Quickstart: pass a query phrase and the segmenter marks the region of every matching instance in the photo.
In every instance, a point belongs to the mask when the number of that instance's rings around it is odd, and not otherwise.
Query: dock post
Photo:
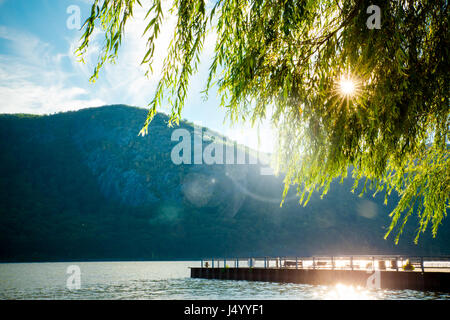
[[[264,267],[266,270],[267,266],[267,259],[268,258],[264,257]]]
[[[353,256],[351,256],[350,259],[350,265],[352,272],[354,270],[353,263]]]
[[[298,257],[296,257],[296,269],[298,269]]]
[[[316,269],[315,261],[315,257],[313,257],[313,269]]]
[[[212,258],[212,268],[214,268],[214,258]]]
[[[201,268],[203,268],[203,259],[201,259]]]
[[[331,258],[332,270],[336,269],[335,268],[334,257],[332,256]]]
[[[421,265],[422,273],[424,273],[424,260],[422,255],[421,260]]]
[[[237,258],[236,261],[236,268],[239,268],[239,258]]]
[[[304,269],[304,261],[305,260],[301,259],[301,268]]]
[[[396,257],[396,271],[398,272],[399,271],[398,268],[398,257]]]
[[[372,270],[375,271],[375,257],[372,256]]]

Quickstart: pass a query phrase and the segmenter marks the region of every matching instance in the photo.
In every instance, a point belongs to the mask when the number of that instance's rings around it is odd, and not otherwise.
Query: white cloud
[[[58,85],[44,86],[36,85],[35,83],[23,81],[13,83],[10,87],[0,86],[0,95],[3,101],[0,107],[1,113],[21,113],[44,114],[49,114],[58,111],[62,111],[77,110],[86,107],[105,105],[104,102],[98,99],[88,100],[83,100],[79,98],[87,93],[84,89],[77,87],[73,87],[69,88]]]
[[[93,34],[88,53],[85,58],[86,64],[80,63],[74,53],[79,41],[80,34],[76,34],[69,42],[69,49],[64,53],[57,53],[53,46],[40,40],[36,35],[26,32],[21,32],[5,26],[0,26],[0,38],[7,41],[12,54],[6,55],[0,55],[0,113],[36,113],[41,114],[76,109],[103,104],[123,103],[133,105],[146,106],[151,99],[162,68],[163,59],[167,50],[175,22],[174,18],[167,18],[159,36],[156,50],[154,67],[155,75],[149,79],[145,77],[145,67],[139,64],[146,52],[146,40],[141,36],[146,26],[145,16],[149,1],[142,1],[143,8],[137,7],[134,13],[134,17],[127,24],[125,37],[119,53],[119,58],[116,64],[106,64],[102,70],[98,81],[94,84],[87,83],[93,71],[104,40],[103,35],[98,30]],[[63,67],[64,62],[69,62],[69,67]]]
[[[133,17],[127,23],[122,45],[119,49],[119,56],[115,64],[105,64],[99,74],[99,79],[90,88],[96,92],[96,96],[104,100],[108,101],[112,98],[118,98],[110,103],[126,103],[132,105],[146,106],[149,103],[153,95],[162,70],[163,63],[172,35],[176,21],[173,16],[166,16],[155,46],[155,54],[153,66],[154,73],[148,79],[145,75],[146,67],[140,64],[147,50],[146,37],[142,35],[149,20],[143,20],[149,7],[150,1],[141,1],[143,7],[135,6]],[[96,28],[91,37],[89,48],[84,58],[85,64],[79,63],[78,58],[73,53],[79,44],[79,35],[72,39],[70,45],[69,55],[71,59],[73,68],[87,79],[92,75],[104,42],[104,34]],[[166,1],[164,9],[168,10],[168,4]]]
[[[152,66],[153,72],[148,79],[145,75],[147,67],[140,64],[147,50],[147,38],[150,34],[142,35],[151,17],[144,19],[152,2],[148,0],[143,0],[141,8],[137,5],[134,9],[133,18],[128,21],[122,45],[119,49],[119,57],[115,64],[105,64],[99,74],[99,78],[93,86],[97,96],[106,101],[111,101],[111,92],[116,92],[113,96],[118,99],[108,103],[126,103],[132,105],[145,106],[152,100],[157,83],[160,79],[164,61],[172,37],[177,20],[176,16],[168,13],[172,5],[171,1],[163,1],[164,19],[162,23],[158,37],[155,43],[155,52]],[[104,34],[97,29],[92,33],[90,45],[84,59],[87,64],[81,64],[73,53],[79,42],[79,36],[71,40],[69,51],[74,69],[83,74],[87,80],[92,74],[104,43]],[[190,85],[190,94],[196,94],[205,88],[206,76],[209,67],[208,62],[200,65],[199,75],[192,78]],[[215,32],[210,32],[207,36],[204,46],[202,61],[207,62],[213,53],[215,42]]]
[[[85,107],[105,104],[101,99],[85,97],[87,93],[85,89],[75,86],[70,83],[71,74],[63,69],[61,65],[65,55],[59,54],[52,54],[52,47],[33,35],[2,26],[0,26],[0,38],[7,40],[14,55],[0,55],[0,113],[25,113],[44,114],[58,111],[73,110]]]
[[[74,53],[78,45],[82,32],[69,31],[66,39],[67,49],[55,48],[56,43],[47,43],[31,32],[23,32],[0,25],[0,38],[7,41],[11,54],[0,54],[0,113],[36,113],[40,114],[79,109],[85,107],[121,103],[138,106],[146,106],[152,99],[161,74],[163,63],[176,23],[176,17],[167,13],[172,3],[164,1],[164,20],[156,43],[153,67],[154,72],[148,79],[145,75],[146,67],[140,64],[147,50],[146,36],[143,32],[149,19],[143,20],[152,1],[144,0],[142,7],[136,6],[133,18],[128,21],[122,45],[119,50],[119,58],[115,64],[105,64],[95,84],[90,84],[88,81],[93,71],[104,42],[104,35],[98,30],[94,31],[88,51],[85,57],[86,64],[80,63]],[[197,113],[200,92],[204,87],[209,64],[203,62],[200,66],[200,74],[191,79],[189,97],[196,104],[187,106],[188,114]],[[205,42],[203,57],[209,58],[212,54],[215,41],[215,35],[212,31]],[[88,0],[77,0],[84,2]]]

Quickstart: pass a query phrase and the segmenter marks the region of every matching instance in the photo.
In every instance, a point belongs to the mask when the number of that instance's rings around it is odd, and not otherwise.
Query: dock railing
[[[359,270],[372,271],[376,270],[385,271],[395,271],[399,272],[403,271],[416,272],[450,272],[450,256],[414,256],[392,255],[353,255],[351,256],[323,256],[301,257],[255,257],[223,258],[209,258],[201,260],[201,268],[281,268],[298,269],[329,270]]]

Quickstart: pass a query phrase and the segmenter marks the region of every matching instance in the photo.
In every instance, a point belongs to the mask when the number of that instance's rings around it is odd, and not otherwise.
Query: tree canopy
[[[449,127],[449,64],[448,0],[400,1],[332,0],[217,0],[212,3],[204,0],[174,0],[170,12],[178,17],[172,40],[164,62],[163,71],[153,99],[149,104],[150,111],[141,133],[145,134],[149,124],[166,97],[171,106],[171,124],[180,120],[190,78],[197,70],[206,34],[213,31],[216,35],[215,51],[204,93],[216,85],[222,106],[226,107],[231,120],[256,122],[268,115],[279,130],[278,169],[285,174],[285,195],[290,186],[296,185],[301,203],[306,204],[313,191],[326,193],[333,179],[346,177],[350,168],[355,181],[354,190],[367,192],[366,188],[385,192],[386,202],[392,191],[397,191],[401,199],[391,214],[392,221],[386,237],[396,228],[396,243],[411,214],[417,214],[419,223],[415,240],[430,227],[434,237],[447,213],[450,191],[450,164],[448,143]],[[100,27],[105,36],[105,44],[91,80],[95,81],[104,63],[114,61],[117,56],[127,22],[136,6],[143,6],[139,0],[94,0],[90,17],[86,21],[78,53],[82,58],[88,48],[93,30]],[[165,14],[160,0],[152,0],[147,9],[145,34],[148,50],[142,61],[151,74],[155,45]],[[377,18],[381,22],[379,26],[371,29],[368,20]],[[370,7],[379,9],[380,17],[374,17]],[[358,188],[358,181],[363,181],[363,187]]]

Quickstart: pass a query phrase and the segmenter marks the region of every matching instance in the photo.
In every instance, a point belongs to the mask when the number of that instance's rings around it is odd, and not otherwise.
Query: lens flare
[[[339,82],[339,88],[341,95],[348,96],[352,96],[355,94],[356,90],[356,86],[355,81],[349,78],[341,78]]]
[[[346,106],[349,110],[356,107],[360,102],[363,95],[363,85],[361,79],[360,79],[349,71],[347,72],[343,72],[339,77],[335,79],[331,93],[332,102],[334,107],[339,108]]]

